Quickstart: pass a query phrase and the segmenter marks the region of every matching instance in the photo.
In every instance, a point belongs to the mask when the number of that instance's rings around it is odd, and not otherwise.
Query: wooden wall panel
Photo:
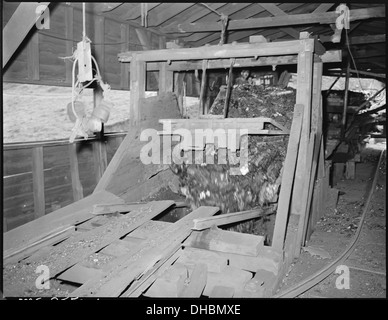
[[[32,157],[30,148],[24,148],[26,149],[7,150],[3,150],[3,175],[5,176],[23,173],[24,172],[32,172]]]

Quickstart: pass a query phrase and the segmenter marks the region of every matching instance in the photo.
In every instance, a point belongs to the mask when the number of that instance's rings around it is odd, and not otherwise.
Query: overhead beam
[[[286,13],[281,9],[273,3],[259,3],[260,6],[270,13],[275,16],[287,16],[288,14]],[[292,36],[293,38],[298,39],[299,37],[299,32],[296,30],[292,28],[288,27],[284,28],[280,28],[282,31]]]
[[[113,10],[118,7],[122,5],[124,3],[113,3],[107,2],[109,3],[99,3],[95,5],[95,11],[100,13],[104,12],[108,12]]]
[[[249,67],[262,66],[284,65],[295,64],[297,63],[297,55],[288,55],[284,56],[264,57],[259,57],[258,59],[244,58],[236,59],[234,65],[235,68]],[[167,71],[183,71],[198,70],[202,68],[202,61],[190,62],[185,62],[175,61],[165,67]],[[332,50],[327,52],[318,58],[324,63],[342,62],[342,50]],[[230,67],[230,59],[218,59],[216,60],[209,60],[208,62],[207,69],[226,69]],[[147,64],[147,71],[155,71],[159,70],[159,63],[153,62]]]
[[[40,6],[48,6],[50,2],[33,2],[29,3],[25,2],[21,2],[6,25],[3,30],[3,68],[4,68],[17,49],[31,29],[41,16],[36,14],[36,9]]]
[[[230,21],[228,25],[228,30],[236,30],[275,27],[308,24],[313,24],[317,23],[322,24],[330,24],[335,23],[340,14],[333,12],[319,13],[299,14],[274,17],[268,17],[252,19],[247,19]],[[178,33],[219,31],[221,26],[219,22],[213,22],[209,23],[186,23],[178,24],[175,28],[171,28],[163,31],[167,32]],[[353,21],[362,20],[373,18],[385,18],[385,7],[374,7],[372,8],[349,10],[349,22]]]
[[[185,60],[219,59],[226,58],[231,58],[254,57],[274,55],[281,55],[298,54],[302,49],[314,51],[314,39],[306,39],[302,40],[295,40],[272,43],[234,44],[228,44],[220,46],[206,46],[195,48],[188,48],[170,49],[128,52],[120,53],[118,56],[120,62],[131,62],[131,61],[135,55],[138,61],[162,61]]]
[[[368,44],[373,43],[379,43],[386,42],[386,34],[378,34],[380,35],[375,35],[359,36],[349,37],[349,44],[352,45]],[[319,39],[322,43],[331,42],[332,40],[332,36],[327,36],[323,35],[319,37]]]

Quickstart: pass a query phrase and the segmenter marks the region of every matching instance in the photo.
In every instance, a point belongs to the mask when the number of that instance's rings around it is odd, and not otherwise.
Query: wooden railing
[[[104,135],[104,142],[94,137],[86,140],[80,139],[71,144],[66,140],[61,140],[26,143],[3,144],[3,212],[4,232],[35,219],[78,200],[92,193],[103,173],[118,147],[124,138],[126,133],[113,133]]]

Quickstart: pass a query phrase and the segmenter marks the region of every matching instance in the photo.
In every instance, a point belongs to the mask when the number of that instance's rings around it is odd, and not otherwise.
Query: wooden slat
[[[247,43],[235,44],[227,44],[220,46],[206,46],[195,48],[187,48],[171,49],[155,50],[136,52],[127,52],[119,54],[119,61],[124,62],[131,62],[135,56],[137,60],[148,61],[191,60],[230,58],[253,57],[259,56],[282,55],[296,54],[301,50],[300,42],[296,40],[292,41],[285,41],[273,43],[266,43],[254,44]],[[311,39],[311,47],[313,47],[314,40]]]
[[[189,234],[193,224],[192,220],[201,217],[210,216],[216,213],[220,209],[216,207],[201,207],[176,222],[166,230],[161,231],[145,242],[141,249],[135,254],[133,253],[129,256],[126,255],[114,261],[107,272],[100,277],[92,279],[79,288],[74,291],[70,296],[119,296],[128,285],[136,278],[143,274],[154,266],[156,262],[173,253],[179,248],[180,244]]]
[[[28,76],[30,80],[39,80],[39,66],[40,68],[39,59],[39,37],[38,33],[34,33],[28,43],[28,55],[27,59],[28,67]]]
[[[130,116],[131,124],[134,125],[138,124],[140,120],[140,109],[139,107],[140,99],[145,98],[146,72],[145,62],[141,61],[136,61],[136,58],[130,65],[130,88],[131,92],[130,99]]]
[[[284,168],[288,168],[282,172],[282,179],[277,212],[273,236],[272,245],[276,250],[282,251],[286,232],[286,228],[289,211],[290,200],[295,171],[301,131],[304,107],[305,106],[297,104],[294,109],[294,113],[290,136],[287,149],[286,158],[284,164]]]
[[[335,23],[339,15],[335,12],[301,14],[297,14],[275,17],[255,18],[251,19],[230,21],[228,25],[228,30],[237,30],[284,26],[308,24],[320,23],[321,24],[330,24]],[[185,23],[179,24],[173,28],[168,29],[166,32],[178,33],[219,31],[220,25],[214,21],[209,23]],[[349,10],[349,20],[352,21],[362,20],[374,18],[385,18],[385,7],[374,7],[372,8]]]
[[[121,71],[120,80],[120,87],[123,89],[129,89],[129,66],[125,64],[121,64],[120,67],[120,73]],[[121,24],[120,27],[120,37],[121,37],[120,41],[122,42],[129,42],[129,26],[125,24]],[[129,50],[129,44],[127,43],[123,43],[121,46],[121,52],[123,52]]]
[[[207,265],[203,263],[197,263],[194,268],[188,280],[184,284],[182,291],[178,295],[178,297],[183,298],[199,298],[201,295],[206,285],[207,281]]]
[[[20,3],[5,27],[4,26],[3,33],[3,43],[5,44],[3,48],[3,69],[7,63],[22,42],[37,20],[36,9],[39,6],[48,6],[50,2],[44,2],[40,3],[36,2],[29,3]]]
[[[71,177],[72,183],[73,197],[74,201],[77,201],[83,198],[83,189],[80,180],[79,176],[78,159],[76,149],[76,145],[74,144],[69,144],[69,155],[70,161]]]
[[[3,250],[22,248],[42,238],[51,233],[54,229],[84,221],[93,217],[91,213],[92,206],[98,201],[104,201],[107,203],[114,203],[123,202],[122,199],[106,191],[102,191],[91,196],[87,197],[66,207],[60,209],[48,215],[42,217],[31,222],[27,225],[23,225],[4,234]]]
[[[87,267],[77,264],[76,265],[67,270],[59,276],[58,275],[57,279],[74,283],[82,284],[84,283],[91,278],[100,275],[102,272],[102,270]]]
[[[43,160],[43,147],[37,147],[32,149],[32,155],[33,177],[34,199],[34,205],[35,217],[38,218],[45,214],[45,204],[44,183]]]

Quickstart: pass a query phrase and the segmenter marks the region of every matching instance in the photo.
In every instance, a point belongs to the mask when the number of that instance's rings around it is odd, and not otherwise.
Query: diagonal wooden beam
[[[328,11],[332,6],[333,8],[334,3],[323,3],[319,5],[313,12],[314,13],[322,13]]]
[[[339,14],[335,12],[300,14],[275,17],[271,17],[254,19],[234,20],[229,22],[228,30],[234,30],[251,29],[271,27],[288,26],[292,25],[313,24],[317,23],[322,24],[330,24],[335,23],[339,15]],[[169,32],[178,32],[182,33],[189,32],[191,33],[196,32],[203,32],[216,31],[220,30],[220,23],[216,22],[212,22],[208,23],[186,23],[178,24],[174,30],[170,30]],[[349,10],[349,22],[374,18],[385,18],[385,7],[374,7],[372,8]]]
[[[21,2],[6,25],[3,30],[3,69],[10,59],[40,16],[36,15],[36,9],[40,6],[48,6],[50,2],[37,2],[25,3]]]
[[[120,19],[125,20],[133,20],[139,18],[141,15],[140,4],[138,4],[137,7],[136,7],[131,10],[120,16]],[[161,4],[162,3],[148,3],[147,10],[149,11]]]
[[[286,13],[281,9],[273,3],[259,3],[259,5],[274,16],[284,16],[289,15]],[[299,32],[292,28],[288,27],[284,28],[280,28],[280,30],[292,36],[293,38],[298,39],[299,37]]]
[[[124,3],[113,3],[109,2],[107,3],[99,3],[95,5],[95,11],[99,13],[108,12],[113,10],[118,7],[122,5]]]
[[[149,20],[148,26],[158,26],[173,17],[179,14],[183,11],[193,6],[195,4],[193,3],[173,3],[168,7],[163,10],[159,11],[159,8],[149,16]]]

